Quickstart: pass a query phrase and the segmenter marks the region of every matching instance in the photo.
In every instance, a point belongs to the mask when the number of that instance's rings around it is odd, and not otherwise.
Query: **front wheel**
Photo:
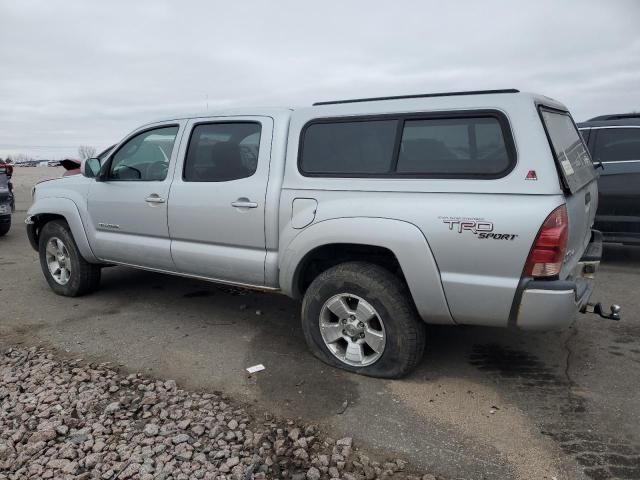
[[[426,326],[416,311],[406,287],[400,279],[382,267],[364,262],[350,262],[335,266],[319,275],[308,288],[302,304],[302,326],[306,340],[313,354],[326,363],[350,371],[370,376],[388,378],[400,378],[412,370],[422,360],[426,339]]]
[[[79,296],[90,292],[98,288],[100,280],[101,270],[100,266],[87,262],[80,253],[66,222],[58,220],[46,223],[42,229],[39,240],[39,254],[41,267],[48,284],[54,292],[60,295],[72,297]]]

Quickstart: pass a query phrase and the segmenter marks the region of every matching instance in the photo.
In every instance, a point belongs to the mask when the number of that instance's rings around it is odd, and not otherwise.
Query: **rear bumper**
[[[523,279],[519,288],[520,297],[515,318],[516,327],[526,330],[558,330],[566,328],[574,322],[578,312],[584,311],[593,291],[593,277],[599,265],[602,253],[602,234],[594,230],[590,244],[579,262],[576,277],[570,280],[543,280]]]
[[[11,214],[0,214],[0,224],[4,224],[11,223]]]

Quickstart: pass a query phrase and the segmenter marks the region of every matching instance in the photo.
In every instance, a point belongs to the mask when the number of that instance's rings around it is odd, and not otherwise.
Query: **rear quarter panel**
[[[418,99],[378,102],[363,104],[331,105],[298,110],[292,115],[280,210],[280,253],[285,252],[289,242],[317,223],[334,218],[348,218],[372,217],[398,220],[413,225],[422,232],[433,255],[442,288],[443,301],[447,304],[452,319],[455,323],[495,326],[507,326],[515,294],[527,256],[541,225],[550,212],[565,202],[548,142],[531,95],[487,95],[479,97]],[[334,178],[305,177],[299,173],[297,166],[300,131],[307,122],[316,118],[406,112],[469,110],[474,108],[498,110],[505,114],[510,124],[516,150],[516,166],[504,177],[493,180],[455,179]],[[302,229],[291,228],[292,204],[295,198],[314,198],[318,203],[314,222]],[[410,285],[413,296],[428,297],[433,294],[426,285]],[[529,170],[536,170],[536,181],[525,180]],[[427,312],[422,315],[426,322],[431,321]],[[371,231],[367,234],[373,238],[378,232]],[[498,234],[489,237],[480,233]]]
[[[442,302],[447,305],[451,319],[457,323],[497,326],[506,326],[517,286],[528,254],[540,226],[548,214],[563,201],[561,196],[476,194],[348,192],[316,191],[312,195],[319,201],[314,225],[336,218],[342,218],[343,239],[349,239],[349,229],[360,229],[357,219],[370,218],[400,220],[415,227],[424,235],[426,241],[421,252],[414,248],[403,266],[403,254],[410,249],[406,244],[401,252],[393,245],[402,245],[407,234],[400,229],[371,229],[360,233],[373,244],[381,239],[390,237],[387,243],[399,259],[403,270],[432,253],[436,268],[430,274],[437,276],[442,289],[423,281],[411,284],[413,277],[405,274],[417,305],[427,298],[431,299],[434,316],[430,315],[428,305],[420,311],[427,322],[446,323],[438,304]],[[291,256],[289,246],[301,232],[284,224],[281,250],[284,261]],[[322,238],[312,233],[313,227],[309,226],[309,244],[304,246],[297,245],[296,249],[316,247],[320,241],[340,242],[339,231],[331,238]],[[287,191],[281,203],[290,205],[299,192]],[[481,227],[474,232],[470,224]],[[486,224],[491,224],[492,228],[489,233]],[[281,272],[288,276],[287,268]],[[462,221],[470,225],[462,227]]]

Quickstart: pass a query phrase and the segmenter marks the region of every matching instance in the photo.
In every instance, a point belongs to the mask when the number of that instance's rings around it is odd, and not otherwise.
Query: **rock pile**
[[[222,394],[189,392],[178,388],[175,382],[149,379],[139,374],[121,375],[107,364],[86,364],[80,361],[56,360],[52,354],[38,349],[11,349],[0,354],[0,479],[144,479],[230,479],[243,480],[273,478],[289,478],[301,480],[337,479],[358,480],[381,478],[420,478],[405,474],[406,463],[402,460],[376,462],[354,449],[351,437],[335,441],[321,435],[315,426],[274,419],[267,415],[261,420],[251,418],[246,411]],[[436,478],[425,474],[424,480]]]

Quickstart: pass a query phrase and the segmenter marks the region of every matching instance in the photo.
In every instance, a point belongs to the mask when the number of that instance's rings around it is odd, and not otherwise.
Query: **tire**
[[[11,225],[11,217],[9,216],[8,220],[5,224],[4,222],[0,224],[0,236],[4,236],[5,235],[10,231]]]
[[[350,262],[337,265],[321,273],[311,284],[305,294],[302,306],[302,327],[307,344],[314,355],[329,365],[367,376],[386,378],[401,378],[417,366],[423,357],[426,340],[426,326],[416,311],[407,288],[400,279],[384,268],[365,262]],[[335,342],[326,343],[325,338],[331,340],[338,338]]]
[[[39,241],[39,252],[41,268],[50,287],[58,295],[73,297],[80,296],[92,292],[99,287],[101,272],[101,267],[88,262],[82,257],[66,222],[58,219],[45,224],[41,231]],[[57,264],[60,274],[55,275],[50,268],[50,260],[54,260],[53,269]],[[53,247],[46,251],[51,241],[59,248]],[[51,253],[62,253],[61,257]],[[63,270],[69,273],[63,275]]]

